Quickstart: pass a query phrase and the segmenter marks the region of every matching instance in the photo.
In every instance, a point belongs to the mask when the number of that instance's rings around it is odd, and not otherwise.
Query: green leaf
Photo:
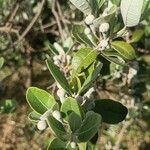
[[[59,55],[59,53],[55,47],[48,41],[45,41],[44,43],[47,48],[48,46],[48,48],[50,51],[51,52],[55,55]]]
[[[95,103],[95,108],[94,106],[93,111],[101,115],[102,116],[102,120],[107,123],[111,124],[115,124],[120,122],[124,120],[128,112],[127,108],[125,106],[118,102],[113,100],[107,99],[103,99],[99,100],[96,100]]]
[[[139,23],[141,15],[143,3],[144,0],[122,0],[121,3],[121,12],[123,19],[124,23],[127,27],[131,27],[135,26]]]
[[[82,121],[81,117],[74,112],[72,112],[69,116],[68,122],[71,130],[73,133],[78,129],[80,128]]]
[[[97,15],[98,12],[101,6],[103,5],[104,1],[105,0],[89,0],[89,4],[91,8],[93,14]]]
[[[132,37],[130,41],[130,43],[134,43],[139,41],[142,37],[144,34],[144,30],[140,29],[138,29],[134,31],[132,35]]]
[[[68,150],[66,149],[67,143],[68,142],[65,142],[59,139],[60,138],[55,138],[55,140],[54,138],[52,142],[51,140],[49,147],[48,146],[47,150]]]
[[[66,120],[67,119],[68,121],[68,116],[73,112],[77,114],[78,116],[82,118],[82,109],[76,99],[69,97],[63,102],[63,103],[61,107],[61,111],[63,114]]]
[[[45,113],[46,111],[53,108],[53,107],[56,103],[56,102],[53,96],[52,96],[47,92],[44,90],[40,89],[36,87],[32,87],[28,88],[28,89],[26,93],[26,97],[27,101],[32,109],[38,113],[41,114]]]
[[[0,57],[0,69],[1,69],[4,63],[4,58],[2,57]]]
[[[93,45],[93,44],[89,39],[87,36],[86,34],[85,36],[84,29],[83,27],[78,25],[74,25],[72,30],[72,34],[76,41],[80,43],[82,43],[90,47],[94,46]]]
[[[74,77],[76,74],[81,72],[83,70],[81,69],[86,69],[90,64],[94,62],[97,56],[97,54],[96,50],[89,48],[83,48],[81,49],[77,52],[75,54],[72,60],[72,67],[73,71],[72,76]]]
[[[119,5],[121,0],[111,0],[113,4],[117,5],[118,7]]]
[[[81,93],[90,87],[94,81],[95,81],[99,74],[102,68],[102,64],[101,63],[99,64],[98,65],[90,75],[89,73],[89,76],[87,78],[78,92],[80,94]]]
[[[69,138],[68,134],[65,129],[62,123],[57,120],[52,116],[49,116],[47,120],[48,122],[48,124],[49,126],[56,135],[56,136],[62,140],[67,140]]]
[[[92,14],[91,13],[91,9],[87,1],[88,0],[70,0],[70,2],[74,5],[81,11],[86,15]]]
[[[38,113],[34,111],[32,111],[28,116],[29,120],[33,122],[38,122],[40,119],[41,115]]]
[[[131,60],[136,58],[136,56],[134,48],[129,44],[123,41],[115,41],[111,43],[113,49],[115,50],[126,59]]]
[[[47,59],[46,62],[48,68],[53,77],[60,85],[64,90],[70,94],[72,93],[69,85],[66,78],[65,77],[56,65],[49,59]]]
[[[110,51],[112,50],[106,51],[106,50],[101,53],[101,54],[104,58],[113,63],[123,66],[127,65],[126,64],[124,60],[120,55],[121,54],[119,54],[115,51]]]
[[[80,128],[79,129],[77,133],[78,140],[81,142],[86,142],[90,140],[98,131],[101,125],[102,121],[101,115],[98,114],[92,111],[88,111],[90,112],[87,112],[86,116],[82,123]]]

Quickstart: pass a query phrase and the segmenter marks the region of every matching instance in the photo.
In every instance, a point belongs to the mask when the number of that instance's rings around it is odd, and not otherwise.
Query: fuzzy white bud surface
[[[46,129],[47,125],[45,120],[40,120],[37,124],[37,128],[42,131],[42,130]]]
[[[91,25],[93,22],[95,18],[94,15],[91,14],[89,15],[85,18],[85,22],[87,25]]]
[[[108,41],[106,40],[101,40],[98,46],[99,46],[99,49],[102,50],[106,49],[106,48],[108,45]]]
[[[71,142],[70,144],[71,148],[75,149],[76,147],[76,143],[75,142]]]
[[[66,92],[61,88],[57,90],[57,95],[60,99],[61,103],[63,103],[65,99],[65,96]]]
[[[85,27],[84,33],[87,35],[91,33],[91,30],[87,27],[86,29]]]
[[[99,32],[104,33],[108,32],[108,31],[110,27],[108,23],[102,23],[99,27]]]
[[[54,118],[58,120],[59,122],[61,119],[61,113],[57,110],[55,110],[52,114]]]
[[[66,56],[67,64],[70,64],[71,62],[71,56],[69,55]]]

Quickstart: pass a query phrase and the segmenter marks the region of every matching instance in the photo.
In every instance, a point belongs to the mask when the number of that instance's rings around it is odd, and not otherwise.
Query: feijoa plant
[[[30,120],[37,124],[37,128],[40,130],[44,130],[49,127],[53,133],[55,138],[51,141],[48,147],[49,150],[58,149],[77,149],[81,150],[92,149],[97,149],[96,145],[92,145],[93,137],[97,136],[102,126],[102,122],[112,124],[116,124],[124,120],[128,112],[127,108],[118,101],[109,99],[100,99],[92,93],[96,90],[94,85],[99,78],[101,78],[101,70],[104,65],[101,60],[102,57],[113,63],[128,67],[128,62],[134,60],[136,57],[136,52],[132,44],[133,43],[137,42],[141,35],[140,30],[136,30],[137,33],[132,35],[130,32],[129,27],[133,27],[139,24],[143,5],[143,0],[116,0],[118,1],[110,0],[70,0],[70,2],[82,12],[84,13],[84,25],[73,25],[71,31],[73,38],[73,42],[70,36],[67,40],[71,46],[64,44],[62,48],[58,43],[48,44],[51,51],[51,55],[47,55],[46,64],[57,85],[57,93],[53,95],[44,90],[35,87],[31,87],[27,90],[26,97],[29,104],[33,111],[29,115]],[[96,143],[97,138],[94,142]]]

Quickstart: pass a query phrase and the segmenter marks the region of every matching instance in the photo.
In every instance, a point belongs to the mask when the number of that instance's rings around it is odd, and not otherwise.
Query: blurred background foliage
[[[42,132],[37,131],[36,127],[29,122],[27,116],[29,109],[25,100],[25,92],[27,88],[32,85],[49,90],[53,81],[45,66],[45,55],[50,53],[49,47],[50,43],[56,42],[59,44],[64,46],[66,39],[71,36],[71,26],[75,24],[79,25],[83,23],[83,14],[66,0],[43,0],[43,5],[39,14],[41,3],[37,0],[0,0],[0,57],[4,57],[4,63],[0,71],[0,142],[0,149],[5,150],[13,149],[14,150],[24,150],[28,149],[37,150],[45,148],[50,136],[50,133],[46,131]],[[126,79],[128,72],[126,68],[107,62],[107,60],[103,60],[106,65],[101,73],[104,77],[97,81],[98,86],[97,93],[101,98],[106,98],[117,99],[129,107],[129,115],[126,121],[115,126],[104,124],[104,129],[101,134],[100,141],[101,149],[108,150],[112,148],[112,145],[119,145],[123,149],[146,150],[150,150],[150,6],[149,2],[145,0],[145,4],[143,8],[143,13],[142,20],[138,27],[130,29],[133,32],[140,28],[142,34],[140,37],[139,42],[135,45],[138,56],[137,60],[135,62],[131,62],[131,66],[137,63],[139,68],[137,74],[128,85],[123,83]],[[119,6],[120,0],[111,0]],[[35,16],[39,13],[38,19]]]

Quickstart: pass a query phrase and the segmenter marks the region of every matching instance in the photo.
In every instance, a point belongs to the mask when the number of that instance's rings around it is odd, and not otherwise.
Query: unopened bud
[[[91,13],[90,15],[89,15],[85,18],[85,22],[87,25],[91,25],[93,22],[95,18]]]
[[[57,110],[55,110],[52,114],[54,118],[58,120],[59,122],[61,118],[61,115],[59,111]]]
[[[85,27],[84,33],[87,35],[91,33],[91,30],[87,27],[86,29]]]
[[[70,144],[71,148],[75,149],[76,147],[76,143],[75,142],[71,142]]]
[[[42,131],[42,130],[46,129],[47,125],[45,120],[40,120],[37,124],[37,128]]]
[[[104,33],[108,32],[109,28],[109,24],[107,23],[102,23],[99,27],[99,32]]]
[[[60,65],[60,61],[59,60],[55,60],[54,63],[55,65],[59,66]]]
[[[56,48],[60,55],[62,54],[63,56],[65,52],[64,51],[62,47],[56,42],[53,44],[55,48]]]
[[[57,94],[60,99],[61,103],[63,103],[65,99],[65,96],[66,92],[61,88],[57,90]]]
[[[66,56],[67,62],[67,64],[70,64],[71,60],[71,56],[69,55]]]

